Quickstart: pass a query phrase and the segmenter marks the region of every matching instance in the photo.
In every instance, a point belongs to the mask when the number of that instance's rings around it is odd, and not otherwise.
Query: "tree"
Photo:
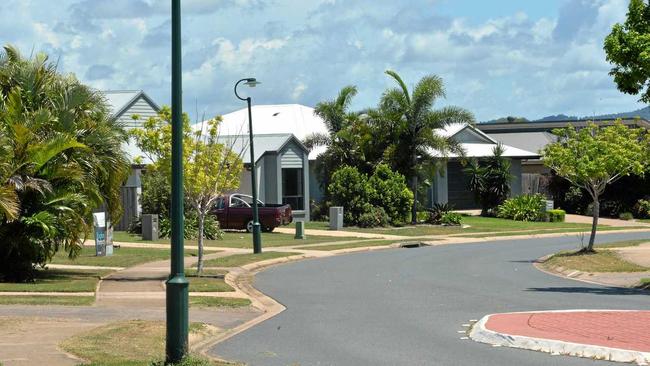
[[[202,274],[206,219],[213,208],[217,198],[225,192],[237,189],[243,165],[241,154],[234,153],[233,146],[237,143],[237,138],[226,140],[220,138],[218,131],[219,125],[223,119],[219,116],[202,123],[201,128],[194,133],[190,127],[188,114],[183,114],[183,131],[184,177],[185,200],[191,207],[192,213],[196,215],[198,228],[197,232],[198,248],[198,274]],[[156,117],[150,118],[143,123],[143,128],[133,130],[132,134],[141,150],[154,162],[150,168],[154,174],[163,174],[169,181],[171,177],[171,109],[165,105]],[[162,192],[162,196],[166,196],[166,192]]]
[[[35,266],[44,266],[61,247],[73,258],[79,253],[92,227],[92,210],[105,203],[112,219],[118,219],[121,214],[119,195],[121,186],[128,176],[129,163],[120,145],[126,141],[126,133],[110,116],[109,109],[102,95],[78,82],[73,75],[60,75],[44,53],[40,53],[30,59],[23,58],[15,48],[6,45],[0,59],[0,280],[15,281],[32,280]]]
[[[361,147],[359,138],[362,134],[359,113],[349,111],[350,105],[358,89],[354,86],[343,87],[335,99],[318,103],[313,113],[322,118],[328,131],[327,133],[314,133],[306,137],[303,142],[308,149],[324,145],[328,149],[318,156],[316,164],[316,171],[319,176],[320,183],[323,188],[327,188],[333,172],[343,165],[354,166],[360,168],[365,171],[365,161]]]
[[[470,165],[465,169],[465,173],[470,176],[469,189],[475,194],[475,199],[481,206],[482,209],[481,216],[496,216],[496,209],[500,205],[507,199],[511,192],[510,183],[513,178],[510,172],[511,165],[509,160],[503,157],[503,145],[499,144],[494,147],[492,156],[488,157],[483,163],[475,159],[470,161]]]
[[[628,128],[619,119],[613,126],[599,127],[592,123],[578,131],[572,126],[553,131],[560,138],[557,142],[546,146],[543,152],[543,160],[546,165],[574,185],[587,191],[593,202],[593,217],[591,234],[588,246],[584,251],[592,252],[596,234],[600,208],[600,197],[604,192],[607,185],[616,181],[622,177],[633,174],[642,175],[648,166],[650,146],[650,141],[647,133],[644,129]]]
[[[388,122],[389,128],[385,133],[391,133],[391,144],[386,154],[394,169],[398,171],[409,179],[412,191],[415,196],[418,189],[418,179],[423,163],[439,158],[444,158],[451,152],[463,154],[461,146],[455,141],[440,135],[438,131],[451,124],[458,123],[474,123],[474,117],[469,111],[456,107],[446,107],[433,111],[433,106],[436,100],[445,96],[442,79],[434,75],[426,76],[421,79],[410,93],[405,83],[396,72],[389,70],[385,72],[397,83],[397,87],[386,90],[382,96],[379,109],[383,118]],[[411,224],[417,224],[417,197],[415,197],[411,211]],[[436,156],[431,155],[435,150]]]
[[[630,0],[627,17],[623,24],[618,23],[614,25],[610,34],[605,38],[604,45],[607,61],[614,65],[610,72],[619,90],[624,93],[634,95],[641,93],[640,101],[647,103],[650,102],[650,90],[647,85],[650,77],[650,6],[643,0]]]

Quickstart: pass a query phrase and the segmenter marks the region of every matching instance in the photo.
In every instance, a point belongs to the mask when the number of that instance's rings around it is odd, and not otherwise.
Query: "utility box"
[[[554,201],[552,200],[545,200],[545,211],[549,211],[554,209]]]
[[[147,240],[151,241],[154,240],[158,240],[159,236],[159,222],[157,214],[142,214],[142,236],[143,240]]]
[[[295,226],[296,232],[295,230],[295,235],[294,239],[298,239],[302,240],[306,239],[305,230],[305,222],[303,221],[297,221],[295,222]]]
[[[93,213],[93,218],[94,236],[95,242],[96,256],[106,256],[106,243],[107,235],[105,213],[103,212],[99,212],[97,213]]]
[[[343,207],[330,207],[329,211],[330,229],[331,230],[341,230],[343,227]]]

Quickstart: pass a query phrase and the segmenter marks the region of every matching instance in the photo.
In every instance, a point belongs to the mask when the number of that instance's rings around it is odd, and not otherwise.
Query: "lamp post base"
[[[188,289],[189,283],[182,273],[170,278],[166,282],[166,313],[167,317],[166,342],[166,358],[168,363],[175,363],[181,361],[188,351],[188,339],[187,337],[189,328],[188,301]]]
[[[254,254],[258,254],[262,252],[261,228],[261,226],[259,222],[254,222],[253,225],[253,244]]]

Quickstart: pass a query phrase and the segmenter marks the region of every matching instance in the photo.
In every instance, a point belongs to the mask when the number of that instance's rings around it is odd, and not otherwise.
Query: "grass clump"
[[[561,252],[554,255],[543,263],[545,267],[562,267],[566,269],[582,271],[583,272],[642,272],[650,269],[633,263],[628,262],[623,259],[615,252],[611,250],[602,249],[594,252],[585,252],[581,251],[575,252]]]
[[[285,257],[295,255],[300,253],[286,252],[264,252],[257,254],[238,254],[214,259],[206,260],[204,264],[207,267],[237,267],[256,262],[272,259]]]

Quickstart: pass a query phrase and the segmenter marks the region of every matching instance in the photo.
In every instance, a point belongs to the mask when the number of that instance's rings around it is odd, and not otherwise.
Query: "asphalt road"
[[[638,291],[598,286],[552,276],[538,271],[530,264],[531,260],[559,250],[576,248],[579,241],[576,236],[562,238],[521,240],[408,249],[395,249],[298,262],[272,268],[256,276],[255,286],[287,307],[283,313],[216,346],[211,352],[227,359],[243,361],[250,365],[274,366],[279,365],[338,365],[342,366],[381,365],[612,365],[608,362],[497,347],[461,339],[462,324],[490,313],[517,311],[564,309],[648,309],[650,297]],[[650,233],[601,234],[599,242],[650,238]]]

